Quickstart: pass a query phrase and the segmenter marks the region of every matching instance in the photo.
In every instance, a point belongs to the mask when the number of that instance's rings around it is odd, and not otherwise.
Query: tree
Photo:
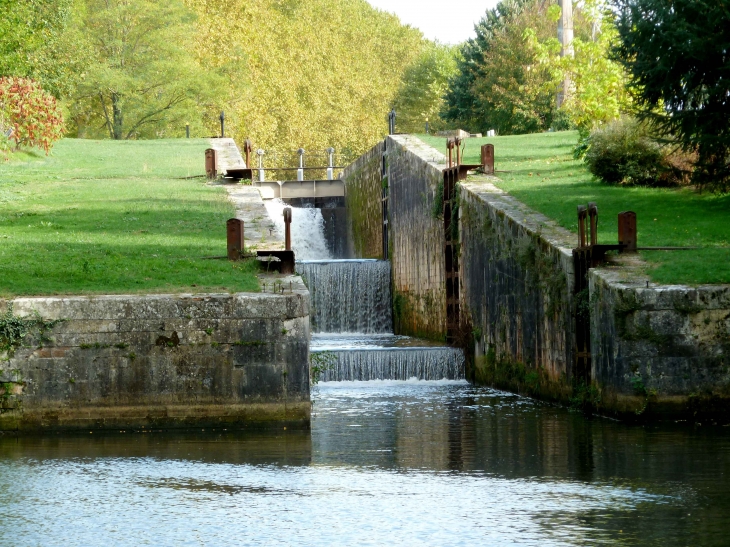
[[[615,58],[623,64],[630,76],[630,88],[641,117],[652,122],[659,130],[676,138],[687,151],[697,150],[698,159],[693,176],[694,183],[727,193],[730,189],[730,123],[730,19],[730,3],[726,0],[616,0],[619,15],[617,25],[620,42],[614,50]]]
[[[478,101],[482,118],[489,126],[483,129],[495,129],[502,134],[528,133],[546,130],[550,127],[555,106],[555,90],[548,85],[552,78],[550,71],[538,62],[538,52],[525,36],[526,29],[532,29],[541,40],[555,35],[555,25],[547,16],[548,7],[554,4],[549,0],[534,0],[523,5],[520,11],[515,11],[507,18],[505,27],[495,32],[489,48],[484,52],[480,67],[482,75],[473,82],[471,91]]]
[[[444,108],[444,96],[448,87],[449,79],[455,75],[457,70],[457,59],[459,54],[458,47],[429,42],[414,63],[406,69],[400,88],[394,102],[394,106],[397,112],[398,131],[414,133],[423,131],[427,122],[431,130],[442,130],[446,124],[439,116],[439,112]]]
[[[582,33],[575,37],[572,43],[574,55],[560,57],[561,45],[555,36],[540,41],[536,30],[530,28],[526,34],[531,45],[537,52],[540,63],[550,71],[552,78],[546,81],[547,88],[553,92],[566,77],[571,84],[568,95],[560,110],[567,118],[572,126],[577,127],[584,139],[595,128],[617,119],[631,108],[631,102],[626,87],[628,77],[622,65],[611,59],[610,52],[618,37],[613,14],[607,10],[607,3],[603,0],[587,0],[582,4],[581,17],[584,29],[587,25],[591,30],[590,34]],[[551,18],[557,20],[559,13],[553,13]]]
[[[424,41],[419,31],[401,24],[395,16],[376,10],[364,0],[187,0],[187,4],[200,15],[197,24],[196,53],[210,65],[222,71],[234,59],[242,74],[229,82],[237,97],[227,106],[226,114],[233,135],[240,140],[250,136],[256,146],[267,150],[266,162],[270,166],[290,162],[299,147],[304,147],[308,155],[331,146],[341,151],[361,154],[387,133],[387,116],[405,71],[420,54]]]
[[[164,136],[173,127],[181,127],[187,120],[198,126],[202,125],[202,115],[205,110],[215,110],[226,98],[217,94],[221,82],[219,77],[199,64],[192,50],[195,31],[195,16],[178,0],[160,2],[149,0],[86,0],[81,20],[94,60],[88,67],[76,91],[72,112],[80,136],[95,136],[100,126],[112,139],[126,139],[136,137]]]
[[[474,26],[476,37],[468,40],[461,48],[461,55],[457,65],[458,70],[455,76],[450,79],[448,91],[445,96],[445,105],[441,112],[441,118],[474,131],[479,131],[483,132],[491,128],[488,122],[481,113],[485,110],[478,97],[474,96],[473,89],[474,83],[485,75],[483,64],[484,53],[489,50],[497,33],[503,30],[514,13],[519,12],[524,4],[532,0],[502,0],[496,7],[486,12],[484,17]]]
[[[73,88],[78,74],[82,72],[86,61],[79,40],[79,36],[74,27],[76,0],[0,0],[0,72],[0,76],[10,76],[31,78],[37,81],[57,98],[68,95]]]
[[[0,135],[3,143],[15,142],[16,150],[24,146],[43,148],[48,155],[54,142],[62,137],[64,125],[63,118],[55,98],[47,92],[42,89],[38,83],[30,79],[10,77],[1,77],[0,82]]]

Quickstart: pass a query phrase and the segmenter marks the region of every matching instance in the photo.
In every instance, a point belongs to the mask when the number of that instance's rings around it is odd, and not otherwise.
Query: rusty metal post
[[[456,165],[459,166],[461,165],[461,151],[460,147],[462,142],[462,139],[458,137],[457,136],[454,140],[454,144],[456,149]]]
[[[586,247],[586,225],[587,211],[586,207],[581,205],[577,207],[578,217],[579,245],[580,249]]]
[[[620,245],[626,245],[620,252],[637,252],[637,216],[635,212],[629,211],[619,213],[618,218],[618,241]]]
[[[217,176],[217,153],[215,149],[206,149],[205,154],[205,166],[206,174],[208,179],[215,179]]]
[[[244,142],[245,161],[247,170],[248,169],[252,169],[251,162],[250,162],[252,150],[253,150],[251,140],[247,138]]]
[[[449,138],[448,140],[447,138],[448,161],[448,168],[450,169],[453,165],[453,151],[454,145],[455,143],[453,138]]]
[[[290,207],[286,207],[283,212],[285,227],[285,250],[291,251],[291,232],[292,214],[292,210]]]
[[[597,205],[593,202],[589,202],[588,207],[588,213],[590,220],[590,245],[592,246],[597,245],[597,238],[598,216]]]
[[[493,175],[495,171],[494,160],[494,145],[490,144],[486,144],[481,147],[481,160],[482,168],[485,174]]]
[[[233,261],[240,260],[244,251],[244,224],[243,220],[236,218],[232,218],[227,221],[227,251],[228,259]]]

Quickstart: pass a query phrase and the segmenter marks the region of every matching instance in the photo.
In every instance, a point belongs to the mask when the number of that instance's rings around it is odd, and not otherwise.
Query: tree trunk
[[[111,99],[112,99],[113,127],[113,138],[116,140],[123,140],[123,114],[121,108],[121,99],[120,95],[116,93],[112,93]]]

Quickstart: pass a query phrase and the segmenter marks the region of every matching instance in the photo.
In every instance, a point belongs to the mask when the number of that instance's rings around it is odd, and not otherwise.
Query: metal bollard
[[[620,245],[625,245],[621,252],[637,252],[637,216],[635,212],[629,211],[618,213],[618,239]]]
[[[328,157],[329,164],[327,170],[327,180],[333,181],[334,177],[333,174],[334,162],[333,158],[335,151],[335,149],[331,147],[327,149]]]
[[[228,259],[233,261],[240,260],[244,251],[244,224],[243,220],[236,218],[232,218],[227,221],[227,251]]]
[[[490,144],[486,144],[481,147],[481,160],[482,168],[485,174],[493,175],[495,172],[494,149],[494,145]]]
[[[220,121],[221,129],[221,138],[225,138],[225,115],[223,111],[222,111],[219,117]]]
[[[208,179],[215,179],[217,176],[217,153],[215,149],[206,149],[205,154],[205,168]]]
[[[597,239],[598,215],[597,206],[595,202],[589,202],[588,207],[588,213],[590,220],[590,245],[592,246],[597,245]]]
[[[265,153],[266,152],[262,149],[258,149],[257,151],[259,167],[258,172],[259,170],[259,182],[264,182],[265,180],[265,172],[263,168],[263,157]]]
[[[299,156],[299,168],[297,171],[297,181],[304,181],[304,158],[305,150],[301,147],[297,152]]]
[[[290,207],[286,207],[283,212],[285,227],[285,250],[291,251],[291,232],[292,214],[292,210]]]

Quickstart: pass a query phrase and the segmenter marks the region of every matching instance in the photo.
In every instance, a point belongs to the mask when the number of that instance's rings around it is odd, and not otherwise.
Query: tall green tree
[[[267,150],[265,160],[270,167],[297,158],[296,149],[303,147],[311,154],[331,146],[341,152],[362,153],[387,133],[387,113],[391,108],[404,74],[421,52],[424,42],[421,31],[402,25],[395,16],[375,9],[366,0],[185,0],[199,15],[196,40],[198,56],[213,67],[230,67],[232,58],[241,69],[241,77],[229,83],[235,93],[226,112],[232,133],[240,140],[250,136],[255,146]]]
[[[488,48],[484,53],[480,64],[481,76],[473,82],[471,90],[480,107],[478,113],[489,127],[483,129],[494,129],[503,134],[513,134],[528,133],[546,130],[551,126],[553,113],[555,109],[555,90],[546,85],[553,79],[549,70],[538,62],[538,51],[526,37],[526,31],[531,28],[541,40],[555,35],[555,24],[547,15],[549,7],[554,5],[551,0],[533,0],[522,5],[520,10],[512,13],[506,20],[506,25],[495,33]]]
[[[419,56],[411,66],[407,68],[403,76],[403,80],[394,102],[394,106],[397,112],[397,128],[399,132],[415,133],[423,131],[427,122],[431,129],[436,131],[445,128],[445,122],[438,116],[444,105],[444,96],[448,88],[449,81],[457,72],[458,47],[428,42]]]
[[[58,98],[68,95],[74,87],[77,77],[82,71],[85,61],[83,49],[80,44],[80,36],[74,23],[77,6],[76,0],[0,0],[0,76],[10,76],[30,78],[39,81],[44,88]]]
[[[480,99],[473,93],[474,83],[484,77],[483,59],[486,52],[491,48],[497,34],[504,30],[510,18],[522,9],[522,6],[532,0],[503,0],[495,8],[488,10],[474,28],[476,37],[468,40],[461,47],[461,56],[457,64],[458,71],[449,83],[449,88],[445,96],[445,105],[441,112],[441,117],[454,125],[458,125],[470,130],[483,132],[492,128],[483,115],[485,108]]]
[[[611,58],[610,51],[618,39],[614,14],[609,10],[607,0],[584,0],[580,12],[586,28],[590,28],[590,33],[579,33],[572,42],[574,54],[570,56],[560,56],[561,44],[555,36],[540,40],[537,31],[531,29],[527,31],[528,44],[537,51],[540,64],[553,75],[545,83],[547,91],[554,93],[566,76],[571,83],[570,90],[560,110],[571,126],[578,128],[584,138],[595,128],[617,119],[631,109],[631,101],[626,86],[628,77],[622,65]],[[560,8],[557,13],[551,14],[551,19],[558,21]]]
[[[221,82],[220,77],[200,64],[194,52],[195,14],[186,8],[181,0],[168,0],[161,2],[150,0],[86,0],[80,19],[93,58],[77,88],[72,109],[72,115],[81,136],[95,136],[101,131],[114,139],[167,136],[177,127],[177,135],[187,120],[197,127],[202,124],[202,112],[213,110],[225,100],[218,94]]]
[[[684,148],[698,153],[698,161],[693,176],[695,183],[723,192],[730,191],[730,41],[730,2],[726,0],[616,0],[619,15],[617,25],[620,41],[614,51],[617,59],[624,65],[630,76],[630,85],[641,117],[651,121],[661,130],[677,138]]]

